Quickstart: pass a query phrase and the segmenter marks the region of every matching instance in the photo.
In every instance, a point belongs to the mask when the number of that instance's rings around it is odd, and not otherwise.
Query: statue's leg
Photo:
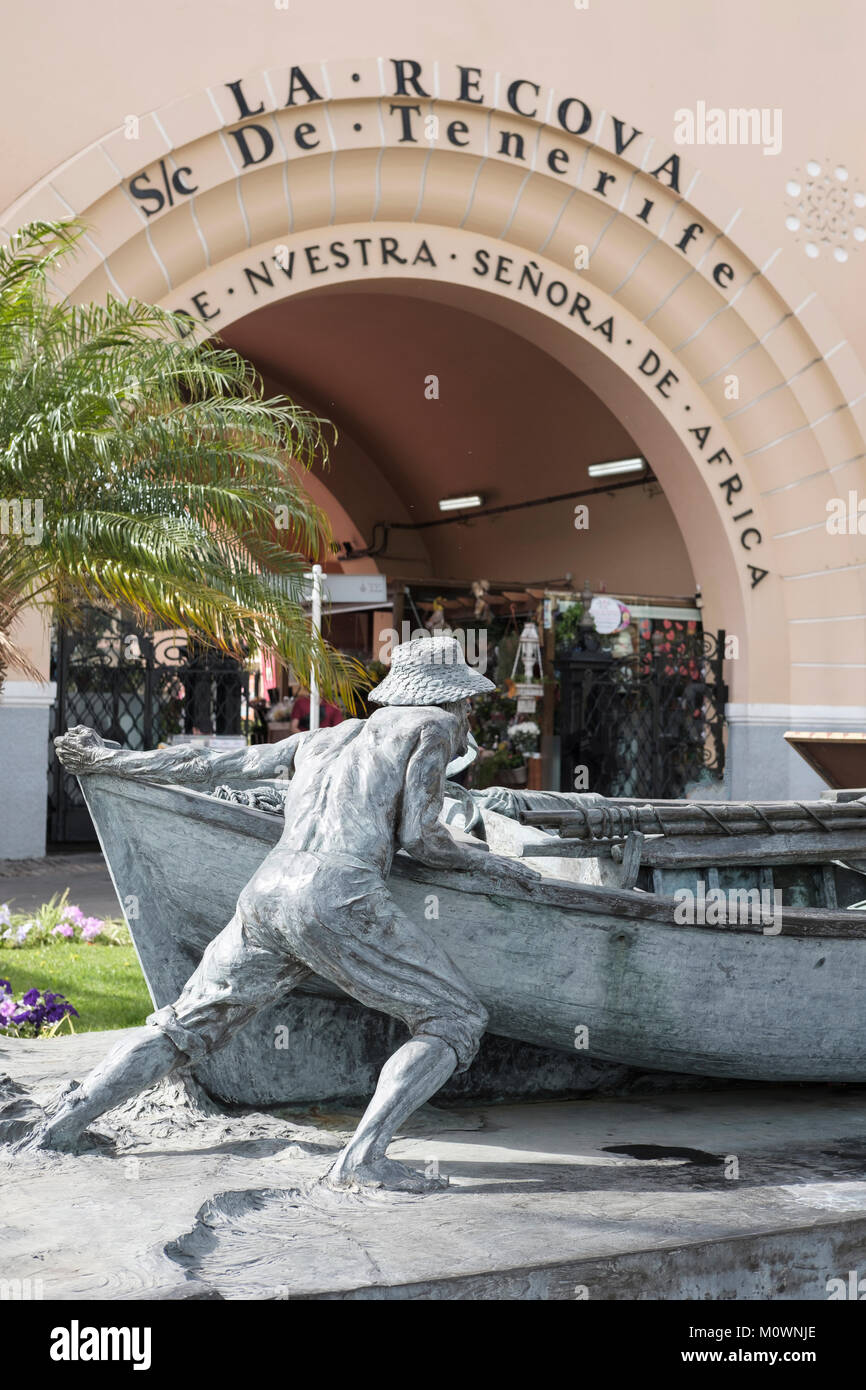
[[[35,1147],[73,1150],[85,1128],[97,1118],[176,1070],[191,1066],[222,1048],[258,1010],[282,997],[311,972],[304,964],[253,942],[239,914],[210,942],[200,963],[174,1005],[159,1010],[149,1017],[146,1027],[120,1042],[74,1091],[68,1094],[59,1108],[28,1142]]]
[[[406,1043],[391,1057],[382,1069],[374,1096],[350,1142],[341,1153],[328,1175],[328,1183],[335,1187],[353,1187],[357,1185],[384,1186],[396,1190],[419,1191],[435,1190],[447,1186],[447,1179],[424,1176],[385,1156],[386,1149],[397,1129],[418,1107],[435,1094],[454,1071],[458,1061],[457,1054],[449,1044],[437,1037],[416,1036]]]
[[[189,1061],[167,1035],[152,1026],[136,1031],[136,1035],[118,1043],[86,1078],[82,1085],[66,1095],[60,1107],[37,1132],[33,1139],[33,1147],[73,1151],[86,1127],[101,1115],[152,1085]]]
[[[374,1096],[352,1140],[340,1154],[326,1181],[334,1187],[377,1186],[406,1191],[423,1191],[446,1185],[443,1180],[428,1177],[386,1157],[386,1150],[397,1128],[441,1087],[455,1069],[464,1071],[474,1056],[487,1023],[487,1011],[441,947],[399,910],[381,880],[373,872],[331,870],[318,905],[314,890],[304,899],[305,921],[288,923],[299,955],[320,974],[333,981],[361,1003],[404,1021],[413,1036],[391,1056],[383,1069]]]

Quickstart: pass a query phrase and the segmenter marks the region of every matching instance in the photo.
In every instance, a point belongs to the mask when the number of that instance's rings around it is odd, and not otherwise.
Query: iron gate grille
[[[136,751],[152,749],[175,733],[242,734],[247,716],[248,674],[238,661],[211,649],[197,648],[177,632],[150,638],[128,619],[96,610],[86,611],[82,627],[73,632],[61,628],[55,634],[52,652],[52,677],[58,684],[52,715],[49,744],[48,837],[56,843],[96,839],[76,778],[65,772],[54,752],[53,737],[77,724],[89,725],[102,735]]]
[[[603,659],[598,652],[577,653],[557,661],[561,685],[560,722],[562,790],[592,790],[611,797],[681,798],[691,783],[718,781],[724,776],[724,730],[727,689],[723,677],[725,632],[684,634],[672,650],[662,650],[656,645],[636,656]]]

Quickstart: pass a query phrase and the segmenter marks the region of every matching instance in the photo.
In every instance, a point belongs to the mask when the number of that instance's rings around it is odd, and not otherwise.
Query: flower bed
[[[68,903],[68,892],[30,913],[13,913],[7,904],[0,905],[0,975],[8,977],[0,981],[0,1038],[53,1036],[63,1025],[77,1032],[141,1025],[153,1006],[126,925],[122,920],[87,916],[79,907]]]
[[[79,941],[86,944],[97,943],[101,945],[120,946],[132,945],[127,925],[122,920],[85,915],[79,907],[68,903],[68,889],[60,896],[54,895],[50,901],[32,913],[12,913],[8,904],[0,904],[0,946],[11,949],[50,945],[63,941]]]
[[[71,1018],[80,1016],[77,1011],[61,994],[32,987],[19,999],[15,999],[15,992],[10,980],[0,979],[0,1026],[8,1036],[27,1037],[54,1036],[65,1020],[73,1032]]]

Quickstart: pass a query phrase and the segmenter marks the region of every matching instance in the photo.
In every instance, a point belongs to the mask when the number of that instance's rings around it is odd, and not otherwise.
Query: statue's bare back
[[[444,710],[430,708],[392,707],[377,710],[366,721],[350,720],[300,741],[294,754],[293,774],[285,800],[285,826],[278,849],[351,856],[377,869],[386,878],[396,848],[417,848],[418,827],[438,819],[444,793],[445,770],[459,740],[456,718]]]

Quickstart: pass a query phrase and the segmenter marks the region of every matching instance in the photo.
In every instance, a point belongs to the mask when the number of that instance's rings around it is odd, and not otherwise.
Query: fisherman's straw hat
[[[410,706],[440,704],[467,698],[473,695],[494,690],[495,684],[466,663],[460,643],[453,636],[440,635],[417,639],[395,646],[391,654],[391,668],[385,679],[368,694],[367,698],[380,705]]]

